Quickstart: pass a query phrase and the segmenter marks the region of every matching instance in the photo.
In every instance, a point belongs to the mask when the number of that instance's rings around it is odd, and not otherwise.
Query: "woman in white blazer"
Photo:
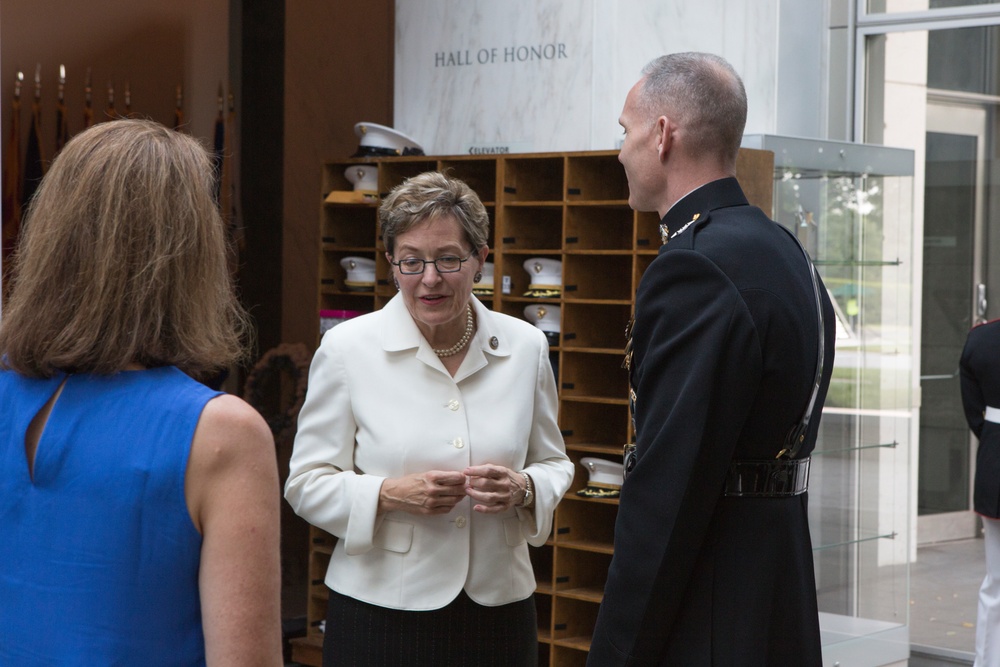
[[[324,650],[324,665],[463,665],[468,664],[533,665],[537,659],[537,629],[532,595],[536,585],[526,545],[542,545],[550,535],[553,509],[572,482],[573,471],[557,423],[557,396],[544,333],[526,322],[485,308],[471,293],[488,254],[488,216],[480,200],[464,182],[430,171],[410,179],[393,190],[379,208],[380,228],[399,293],[380,310],[340,324],[326,333],[312,362],[306,399],[300,414],[285,496],[298,515],[339,538],[325,578],[330,591]]]

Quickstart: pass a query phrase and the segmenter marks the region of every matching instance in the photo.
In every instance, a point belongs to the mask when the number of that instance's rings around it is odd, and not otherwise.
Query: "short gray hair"
[[[387,251],[393,257],[396,237],[421,222],[445,215],[453,215],[459,223],[474,252],[487,245],[489,230],[489,219],[486,209],[474,191],[463,181],[438,172],[425,172],[408,179],[394,188],[382,202],[379,209],[380,232]]]
[[[640,89],[640,106],[652,116],[672,115],[686,128],[692,140],[691,149],[719,156],[734,164],[741,143],[747,115],[747,97],[743,82],[732,66],[722,57],[710,53],[688,52],[664,55],[648,63],[642,71],[645,83]]]

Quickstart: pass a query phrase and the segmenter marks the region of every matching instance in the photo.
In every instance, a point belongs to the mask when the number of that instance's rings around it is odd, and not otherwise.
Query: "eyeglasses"
[[[476,252],[471,252],[468,257],[462,258],[455,256],[444,256],[431,260],[426,260],[415,258],[409,258],[390,263],[398,267],[401,274],[406,275],[415,275],[423,273],[427,264],[433,264],[438,273],[451,273],[460,271],[463,263],[472,258]]]

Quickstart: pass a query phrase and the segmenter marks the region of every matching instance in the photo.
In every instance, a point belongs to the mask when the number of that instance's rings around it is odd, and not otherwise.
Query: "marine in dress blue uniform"
[[[979,592],[976,633],[976,667],[997,667],[1000,663],[1000,319],[975,326],[969,333],[960,359],[960,383],[963,406],[968,425],[979,441],[976,457],[973,497],[974,510],[983,518],[985,551],[986,573]]]
[[[794,665],[798,667],[821,666],[820,634],[803,468],[814,445],[833,361],[834,315],[827,293],[795,238],[748,201],[734,176],[706,181],[670,200],[661,222],[665,244],[641,278],[627,352],[636,441],[621,492],[613,556],[588,660],[591,667],[621,665]],[[627,137],[621,158],[630,179],[630,203],[635,208],[647,203],[650,187],[634,169],[656,165],[628,141],[647,142],[641,125],[632,122],[627,101],[623,119]],[[686,172],[666,163],[683,138],[662,115],[660,160],[674,180]],[[812,398],[816,407],[808,426],[791,448],[787,437],[799,426]],[[759,465],[779,474],[764,473],[760,486],[738,472]]]

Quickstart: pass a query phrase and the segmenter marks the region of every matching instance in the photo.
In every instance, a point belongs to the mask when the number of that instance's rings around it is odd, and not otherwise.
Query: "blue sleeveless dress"
[[[69,375],[38,443],[32,477],[26,461],[25,435],[30,422],[66,378],[29,379],[7,370],[0,373],[0,666],[205,665],[198,582],[201,537],[191,521],[184,496],[185,473],[194,431],[206,402],[219,395],[171,366],[108,376]]]

